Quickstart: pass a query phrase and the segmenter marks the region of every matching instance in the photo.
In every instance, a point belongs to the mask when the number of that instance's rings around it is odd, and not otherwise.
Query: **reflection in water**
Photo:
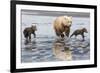
[[[70,37],[67,41],[67,39],[61,40],[63,39],[56,39],[48,37],[47,38],[45,37],[46,38],[40,37],[39,37],[35,39],[30,42],[26,43],[28,44],[23,44],[27,41],[23,41],[22,44],[23,45],[22,48],[22,57],[21,61],[26,63],[27,62],[42,62],[57,61],[64,61],[79,60],[88,60],[90,57],[90,45],[89,41],[91,40],[87,39],[86,41],[83,41],[73,38],[70,39]]]
[[[68,60],[72,60],[72,50],[71,52],[70,47],[66,46],[65,43],[66,42],[60,42],[56,41],[54,44],[53,50],[53,54],[56,55],[54,56],[62,60],[66,60],[64,61]]]
[[[26,45],[30,42],[26,39],[25,41],[24,41],[25,46]]]
[[[28,49],[26,50],[30,49],[31,49],[31,50],[36,48],[36,40],[33,41],[25,40],[24,43],[26,45],[25,49]]]
[[[27,40],[23,41],[22,45],[23,45],[21,50],[22,50],[21,56],[22,54],[21,62],[26,62],[24,63],[29,62],[33,62],[33,57],[32,59],[33,55],[33,52],[31,51],[36,50],[37,52],[36,47],[36,40],[32,41],[28,41]],[[35,55],[37,54],[35,53],[34,53]]]

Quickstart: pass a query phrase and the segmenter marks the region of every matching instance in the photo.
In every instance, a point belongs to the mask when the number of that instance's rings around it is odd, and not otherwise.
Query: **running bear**
[[[71,38],[74,34],[76,38],[78,36],[76,35],[81,35],[83,39],[84,42],[84,36],[85,38],[84,34],[85,33],[83,32],[88,33],[87,29],[85,28],[81,28],[83,29],[78,29],[74,31],[70,37]]]
[[[64,38],[65,34],[68,38],[69,37],[70,29],[72,22],[72,17],[70,16],[60,16],[56,18],[53,24],[55,32],[58,37],[60,37]]]
[[[35,39],[36,37],[35,31],[37,30],[36,25],[33,25],[30,27],[25,28],[23,32],[24,36],[26,39],[26,40],[30,40],[31,42],[31,34],[35,35],[34,36]]]

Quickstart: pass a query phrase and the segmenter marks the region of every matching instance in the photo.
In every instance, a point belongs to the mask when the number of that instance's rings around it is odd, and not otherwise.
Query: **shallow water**
[[[45,38],[37,37],[40,39],[35,39],[30,42],[26,44],[25,43],[24,39],[22,44],[24,45],[22,48],[22,62],[38,62],[53,61],[60,61],[63,59],[56,58],[54,54],[53,53],[53,49],[52,49],[55,45],[53,44],[57,43],[61,43],[62,45],[62,42],[55,42],[56,40],[52,38],[51,39],[47,38]],[[72,52],[71,56],[72,54],[72,60],[86,60],[90,58],[90,48],[89,39],[87,39],[87,40],[83,42],[82,40],[71,39],[67,41],[63,40],[65,41],[63,41],[65,45],[63,46],[69,47]]]
[[[73,38],[68,38],[66,37],[62,42],[61,40],[59,41],[60,38],[56,37],[54,30],[52,26],[52,23],[53,21],[56,17],[40,16],[26,15],[22,15],[22,28],[21,33],[26,27],[30,27],[32,22],[35,21],[34,23],[38,23],[37,25],[37,29],[36,33],[37,37],[35,38],[34,39],[32,34],[32,38],[31,42],[26,42],[24,37],[23,34],[22,32],[21,34],[22,37],[21,42],[21,62],[25,62],[23,63],[30,62],[39,62],[56,61],[63,61],[63,59],[57,58],[54,54],[53,48],[54,48],[56,43],[64,44],[63,48],[66,47],[68,47],[71,52],[72,60],[89,60],[90,58],[90,38],[89,40],[90,34],[90,29],[89,29],[90,27],[89,18],[85,18],[73,17],[73,22],[71,27],[71,31],[70,34],[75,30],[79,28],[85,27],[86,29],[87,27],[88,33],[84,35],[87,37],[85,37],[85,41],[82,41],[82,37],[80,36],[76,37],[78,38],[71,37]],[[41,19],[45,19],[46,21],[42,22],[44,21]],[[65,49],[62,49],[62,53],[63,51]],[[34,18],[36,19],[33,19]]]

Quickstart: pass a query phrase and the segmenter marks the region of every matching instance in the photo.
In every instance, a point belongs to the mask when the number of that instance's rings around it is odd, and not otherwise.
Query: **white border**
[[[28,5],[16,5],[16,67],[17,69],[26,68],[32,68],[45,67],[49,67],[60,66],[64,66],[79,65],[94,64],[94,10],[92,9],[87,9],[79,8],[75,8],[65,7],[67,8],[63,7],[58,7],[46,6],[42,6]],[[21,29],[20,31],[21,21],[21,9],[37,10],[41,10],[54,11],[63,11],[78,12],[89,12],[90,14],[90,32],[91,30],[90,35],[90,43],[91,41],[90,46],[90,60],[86,60],[76,61],[66,61],[52,62],[48,62],[34,63],[21,63],[21,43],[20,45],[21,33],[20,35],[21,31],[20,33]]]

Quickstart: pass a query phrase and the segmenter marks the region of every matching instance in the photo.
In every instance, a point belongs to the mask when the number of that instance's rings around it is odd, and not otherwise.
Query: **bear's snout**
[[[64,27],[68,28],[71,27],[71,23],[70,25],[65,25]]]

